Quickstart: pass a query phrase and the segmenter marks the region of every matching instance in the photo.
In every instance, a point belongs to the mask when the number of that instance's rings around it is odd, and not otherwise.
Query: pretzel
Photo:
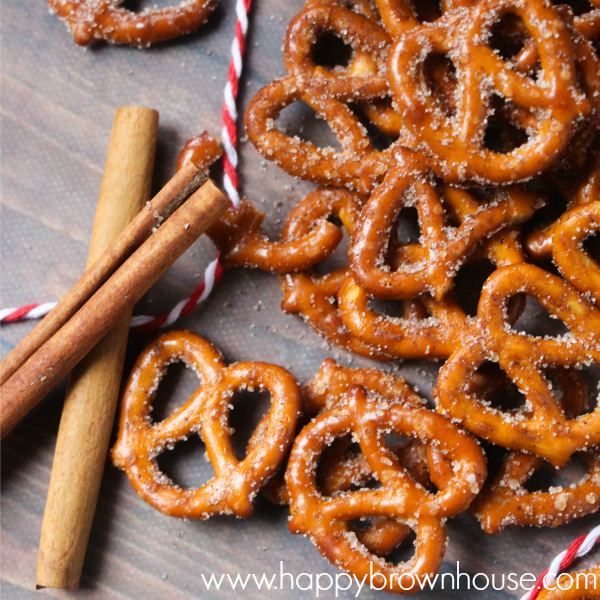
[[[344,399],[351,385],[361,385],[391,400],[400,400],[404,403],[417,406],[425,405],[423,399],[411,390],[406,384],[403,378],[390,375],[376,369],[354,369],[337,365],[333,359],[326,359],[320,364],[319,374],[304,386],[302,395],[303,409],[303,416],[306,421],[322,412],[331,408]],[[321,486],[330,494],[357,486],[369,479],[371,472],[364,460],[357,460],[355,456],[347,456],[348,445],[345,440],[339,439],[333,452],[327,452],[327,466],[322,469]],[[267,498],[275,504],[289,504],[289,493],[282,476],[271,480],[263,490],[267,489]],[[424,482],[423,468],[418,456],[419,450],[410,451],[402,453],[412,472],[418,473],[419,482]]]
[[[407,575],[434,575],[441,565],[446,541],[443,520],[465,509],[480,489],[486,474],[485,459],[476,442],[456,426],[427,409],[392,402],[377,396],[368,398],[363,387],[351,386],[346,400],[320,415],[304,428],[294,443],[286,475],[291,497],[291,518],[288,524],[291,532],[307,534],[325,557],[346,571],[370,582],[370,567],[373,562],[386,580],[386,590],[401,593],[417,590],[418,583]],[[316,471],[319,456],[334,439],[352,432],[357,437],[363,453],[383,487],[376,490],[364,489],[331,497],[324,497],[317,488]],[[430,494],[412,480],[385,445],[384,436],[390,432],[399,433],[433,443],[455,463],[456,470],[453,479],[445,489],[435,494]],[[417,532],[415,556],[410,562],[394,566],[371,554],[362,547],[347,524],[350,520],[362,518],[387,517],[408,525]]]
[[[563,466],[574,452],[600,444],[600,404],[593,412],[574,419],[567,419],[557,403],[550,383],[538,370],[552,366],[575,367],[600,361],[600,311],[567,283],[535,266],[524,264],[500,269],[491,275],[484,287],[478,307],[480,334],[452,356],[441,369],[435,394],[440,412],[460,421],[468,429],[480,437],[509,449],[529,452],[546,459],[555,467]],[[506,322],[505,309],[507,301],[516,293],[525,293],[534,297],[551,313],[563,321],[571,329],[571,334],[563,339],[544,339],[514,332]],[[473,375],[486,360],[498,363],[526,398],[530,407],[513,414],[501,411],[478,400],[470,390]]]
[[[414,299],[405,309],[405,318],[384,316],[371,310],[368,305],[369,297],[363,288],[358,285],[352,277],[347,277],[337,293],[338,307],[343,323],[351,334],[364,343],[388,355],[400,358],[430,359],[447,358],[464,343],[464,339],[469,336],[469,325],[465,314],[456,301],[450,297],[438,302],[431,298],[424,296],[417,301],[425,310],[425,314],[414,315]]]
[[[170,332],[161,336],[146,348],[137,361],[128,380],[123,397],[118,437],[112,452],[113,464],[125,470],[137,494],[159,511],[171,516],[204,519],[219,513],[248,517],[253,512],[253,499],[264,482],[276,471],[293,439],[300,408],[300,392],[294,377],[281,367],[260,362],[239,363],[226,367],[222,362],[220,353],[208,342],[189,332]],[[158,455],[193,433],[200,433],[206,445],[206,451],[216,473],[215,477],[200,489],[182,489],[160,472],[156,460]],[[267,389],[272,395],[271,409],[261,422],[261,430],[242,461],[237,460],[229,437],[228,420],[231,398],[236,390],[255,387]],[[187,403],[165,420],[153,425],[150,420],[151,403],[169,363],[182,360],[199,375],[202,384]]]
[[[577,484],[563,488],[554,488],[546,492],[527,492],[524,488],[524,483],[544,462],[542,458],[521,452],[509,454],[505,460],[501,471],[491,487],[485,489],[472,507],[474,514],[480,520],[483,530],[491,534],[499,532],[508,525],[531,525],[556,527],[575,519],[597,511],[600,507],[600,452],[596,449],[581,453],[590,471]]]
[[[306,8],[290,23],[284,49],[284,60],[288,76],[266,86],[252,100],[245,114],[245,126],[249,137],[260,153],[294,176],[324,185],[331,185],[368,192],[383,178],[392,161],[390,148],[381,152],[375,151],[365,129],[358,118],[346,104],[352,101],[366,101],[389,94],[384,76],[389,38],[382,27],[367,17],[333,4]],[[313,109],[319,117],[325,120],[337,137],[343,150],[339,153],[331,148],[318,148],[311,143],[286,135],[275,128],[275,122],[283,108],[296,101],[303,101]],[[312,49],[318,36],[326,32],[333,33],[351,46],[361,60],[354,60],[348,69],[337,67],[334,71],[313,64]]]
[[[364,343],[348,332],[339,315],[335,304],[338,291],[347,276],[347,269],[340,269],[319,277],[311,270],[282,275],[280,279],[284,295],[281,307],[287,313],[300,314],[313,330],[330,342],[363,356],[380,360],[389,360],[389,357]],[[350,235],[360,214],[361,206],[358,196],[342,189],[321,189],[304,200],[290,213],[282,232],[282,240],[289,241],[300,239],[308,234],[315,223],[336,215]]]
[[[573,209],[563,215],[554,229],[553,238],[553,259],[564,277],[569,280],[571,284],[583,293],[594,299],[597,305],[600,306],[600,265],[583,249],[583,241],[594,232],[600,231],[600,200]]]
[[[482,183],[507,183],[533,177],[554,163],[568,144],[575,121],[591,113],[593,106],[578,87],[574,54],[569,31],[554,8],[541,0],[531,0],[524,5],[514,0],[481,0],[472,8],[449,11],[434,23],[412,28],[394,42],[389,56],[389,83],[398,109],[407,126],[421,141],[431,155],[432,167],[448,184],[472,180]],[[537,46],[544,75],[544,86],[540,85],[513,70],[487,44],[492,26],[508,12],[521,18]],[[485,123],[489,115],[491,90],[528,115],[542,110],[545,116],[530,120],[530,140],[509,153],[499,153],[484,147]],[[461,97],[451,118],[418,78],[420,67],[426,56],[432,53],[446,54],[451,58],[456,69]]]
[[[123,0],[47,0],[51,10],[64,20],[71,31],[77,44],[84,46],[102,40],[141,47],[175,38],[192,32],[205,23],[216,5],[216,0],[184,0],[179,5],[166,8],[156,8],[137,13],[121,7]]]
[[[481,241],[506,226],[513,227],[530,218],[540,205],[539,196],[513,187],[502,190],[489,204],[481,203],[465,192],[446,186],[442,189],[447,202],[458,209],[462,222],[458,228],[448,228],[441,196],[427,176],[419,156],[406,152],[396,152],[398,164],[371,196],[364,209],[352,237],[349,255],[354,278],[370,295],[379,298],[407,299],[429,292],[439,301],[453,285],[453,277],[469,255]],[[422,232],[421,244],[405,245],[396,252],[394,272],[384,264],[390,233],[401,209],[409,203],[416,204]]]

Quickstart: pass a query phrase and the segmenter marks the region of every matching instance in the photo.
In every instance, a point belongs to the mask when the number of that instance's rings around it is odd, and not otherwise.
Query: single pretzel
[[[136,13],[121,7],[123,0],[47,0],[51,10],[64,20],[71,31],[77,44],[85,46],[99,40],[105,40],[116,43],[133,45],[141,47],[175,38],[192,32],[205,23],[216,5],[217,0],[184,0],[179,5],[166,8],[155,8]]]
[[[476,442],[448,420],[439,420],[437,415],[425,408],[419,408],[391,402],[378,396],[368,398],[363,387],[352,386],[345,401],[320,415],[301,431],[294,444],[286,476],[292,500],[289,527],[292,532],[308,534],[322,554],[339,567],[370,583],[370,566],[373,562],[386,579],[386,590],[402,593],[417,590],[418,583],[402,576],[433,574],[440,568],[446,543],[443,519],[464,510],[478,492],[486,475],[485,459]],[[363,453],[383,487],[376,490],[364,489],[327,498],[319,492],[316,481],[316,470],[318,458],[332,440],[352,432],[357,436]],[[399,433],[433,443],[455,463],[455,476],[445,489],[435,494],[430,494],[412,480],[385,445],[384,437],[387,432]],[[416,556],[408,563],[394,566],[366,552],[348,526],[347,522],[364,517],[385,517],[395,519],[417,530]]]
[[[407,126],[423,143],[432,156],[432,167],[448,184],[471,180],[486,183],[506,183],[529,178],[538,174],[555,162],[569,142],[574,122],[592,111],[592,105],[578,88],[573,49],[568,29],[554,8],[541,0],[531,0],[525,5],[514,0],[481,0],[473,8],[450,11],[433,24],[425,24],[411,30],[395,41],[389,56],[389,82],[396,103]],[[542,87],[509,67],[487,44],[493,24],[509,12],[521,18],[537,46],[546,84]],[[489,115],[491,88],[512,104],[529,112],[544,111],[546,116],[536,121],[528,142],[503,155],[484,146],[485,121]],[[460,82],[461,98],[455,114],[449,116],[419,80],[420,66],[426,55],[432,53],[447,54],[452,60]]]
[[[338,307],[343,323],[351,334],[364,343],[388,355],[403,358],[427,359],[446,358],[459,348],[469,336],[469,325],[465,313],[455,300],[451,297],[438,301],[426,296],[421,297],[418,301],[425,310],[425,314],[419,313],[414,317],[413,309],[414,305],[405,305],[405,318],[384,316],[368,308],[369,297],[363,288],[358,285],[352,277],[346,277],[337,294]]]
[[[491,487],[485,489],[472,506],[472,510],[487,533],[496,533],[508,525],[530,525],[555,527],[596,511],[600,508],[600,452],[596,449],[581,453],[590,471],[577,484],[563,488],[554,488],[546,492],[527,492],[523,487],[525,482],[544,462],[542,458],[520,452],[509,454],[503,464],[503,468]]]
[[[367,193],[383,178],[392,161],[390,148],[382,152],[375,151],[364,127],[346,102],[367,101],[389,95],[384,76],[389,38],[382,27],[366,16],[330,2],[326,5],[310,6],[300,13],[290,24],[284,50],[287,77],[273,82],[261,90],[251,102],[245,116],[245,125],[249,137],[260,152],[292,175],[325,185],[343,186]],[[316,111],[317,116],[326,120],[342,146],[341,152],[328,148],[317,148],[311,143],[284,134],[275,127],[275,121],[284,107],[295,101],[303,101]],[[331,32],[353,47],[355,57],[349,68],[337,67],[333,70],[314,65],[312,58],[312,49],[320,34]]]
[[[476,435],[509,449],[527,451],[547,459],[555,467],[563,466],[574,452],[600,444],[600,404],[593,412],[574,419],[567,419],[557,403],[552,391],[552,385],[539,370],[552,366],[575,367],[600,361],[600,311],[567,283],[535,266],[523,264],[500,269],[491,275],[484,286],[478,309],[478,319],[481,332],[469,345],[458,351],[447,361],[440,373],[435,394],[440,411],[458,420]],[[534,297],[552,314],[561,319],[571,329],[571,334],[563,339],[544,339],[514,332],[507,323],[505,310],[508,300],[517,293],[525,293]],[[486,360],[498,363],[528,400],[528,408],[515,414],[503,412],[477,399],[470,390],[470,383],[477,370]]]
[[[455,229],[449,227],[440,195],[424,171],[418,155],[397,152],[398,166],[388,174],[382,185],[372,194],[362,213],[352,237],[350,252],[350,261],[355,280],[371,295],[378,298],[408,299],[429,292],[439,301],[453,285],[453,277],[479,242],[506,226],[515,226],[530,218],[540,205],[539,196],[516,188],[505,189],[488,204],[478,202],[465,192],[445,186],[446,203],[461,204],[461,225]],[[391,270],[385,263],[389,236],[400,210],[410,202],[416,205],[422,232],[421,244],[402,246],[403,255],[397,252],[395,270]]]
[[[123,397],[118,438],[112,452],[112,458],[115,465],[125,470],[136,492],[153,507],[170,516],[204,519],[219,513],[248,517],[253,511],[253,498],[266,480],[275,473],[293,439],[301,404],[299,388],[293,376],[283,368],[260,362],[237,363],[228,367],[223,364],[219,352],[205,340],[188,332],[171,332],[161,336],[144,350],[131,373]],[[193,433],[201,433],[208,456],[217,475],[209,482],[199,489],[182,489],[160,472],[156,459],[158,455]],[[256,387],[267,389],[272,395],[271,409],[261,422],[261,436],[255,437],[242,462],[237,460],[231,443],[228,420],[231,398],[236,390]],[[150,420],[151,404],[168,364],[179,359],[195,370],[201,380],[201,386],[187,403],[165,420],[154,424]]]

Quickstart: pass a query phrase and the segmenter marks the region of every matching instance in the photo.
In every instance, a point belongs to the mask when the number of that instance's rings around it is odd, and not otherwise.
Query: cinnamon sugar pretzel
[[[123,396],[119,432],[112,454],[113,464],[125,470],[136,492],[153,507],[170,516],[204,519],[219,513],[248,517],[253,512],[253,500],[262,485],[279,467],[293,438],[301,406],[299,387],[291,373],[280,367],[260,362],[237,363],[227,367],[223,364],[220,353],[208,342],[189,332],[170,332],[161,336],[147,347],[140,356],[130,376]],[[182,489],[159,470],[156,459],[164,450],[195,433],[200,434],[206,445],[207,454],[215,470],[215,477],[199,489]],[[261,435],[255,435],[244,459],[240,461],[236,458],[231,442],[228,421],[231,399],[236,389],[266,388],[272,396],[271,408],[259,425]],[[150,418],[151,404],[169,363],[181,359],[198,374],[202,384],[189,401],[164,421],[152,423]]]
[[[141,47],[175,38],[193,32],[207,20],[216,5],[217,0],[183,0],[179,5],[166,8],[156,8],[137,13],[122,7],[123,0],[47,0],[51,10],[64,20],[71,31],[77,44],[88,45],[99,40],[105,40],[116,43],[133,45]]]

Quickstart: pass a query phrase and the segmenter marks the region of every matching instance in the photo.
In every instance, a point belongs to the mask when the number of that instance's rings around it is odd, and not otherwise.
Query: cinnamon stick
[[[225,212],[229,205],[228,199],[209,180],[169,217],[55,335],[50,338],[6,383],[0,391],[0,430],[3,437],[49,392],[134,305],[180,255]]]
[[[153,229],[159,225],[195,191],[207,181],[207,176],[192,162],[188,162],[167,184],[155,197],[146,208],[142,209],[110,247],[87,269],[84,275],[57,305],[7,356],[0,364],[0,385],[4,385],[28,359],[66,323],[88,299],[110,276],[142,243],[151,233]]]
[[[117,403],[131,316],[129,311],[74,369],[70,375],[65,403],[63,408],[42,527],[37,570],[36,589],[46,587],[70,589],[78,588],[108,449]],[[109,247],[150,198],[158,125],[158,113],[150,108],[124,107],[116,110],[86,266],[91,267]]]

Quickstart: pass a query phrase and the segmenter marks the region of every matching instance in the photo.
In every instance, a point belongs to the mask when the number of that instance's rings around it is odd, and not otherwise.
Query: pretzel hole
[[[503,15],[492,27],[490,33],[489,45],[503,60],[508,61],[516,56],[523,48],[528,40],[531,39],[527,31],[525,24],[521,18],[510,12]]]
[[[458,81],[456,73],[456,69],[451,59],[447,55],[438,53],[431,53],[425,59],[422,66],[422,74],[427,86],[434,94],[442,106],[448,117],[455,113],[456,106],[455,93]]]
[[[600,390],[600,366],[594,363],[592,365],[575,370],[562,367],[549,368],[544,371],[544,376],[552,384],[552,393],[554,398],[560,406],[567,419],[575,419],[582,415],[591,413],[596,409],[598,402],[595,391]],[[569,373],[576,376],[574,380],[569,377]]]
[[[237,459],[241,461],[245,458],[247,452],[248,444],[260,421],[270,408],[271,400],[270,392],[266,390],[255,389],[254,391],[244,390],[237,390],[230,401],[230,403],[234,408],[230,410],[229,417],[229,423],[230,431],[233,430],[230,436],[232,445]]]
[[[583,240],[582,245],[583,250],[591,257],[595,259],[596,261],[600,261],[600,233],[597,231],[593,231]]]
[[[198,375],[181,360],[179,360],[170,365],[161,381],[152,404],[152,409],[150,414],[152,422],[156,423],[164,420],[173,414],[190,399],[199,386]]]
[[[404,305],[403,301],[393,300],[369,298],[368,305],[369,309],[379,315],[394,319],[396,318],[401,319],[405,318]]]
[[[319,148],[332,148],[337,151],[341,151],[342,149],[340,142],[326,121],[318,115],[314,109],[300,99],[293,102],[281,110],[276,120],[278,130],[291,137],[297,137],[306,142],[308,142]]]
[[[402,209],[397,217],[396,226],[398,241],[402,244],[415,244],[419,243],[421,235],[421,229],[417,207],[407,206]]]
[[[366,115],[363,109],[358,105],[352,103],[349,107],[365,129],[370,140],[374,150],[380,152],[385,150],[391,146],[394,141],[393,139],[382,132]]]
[[[322,261],[313,266],[313,271],[319,276],[323,276],[336,270],[348,268],[348,256],[350,237],[337,216],[333,216],[327,219],[342,229],[343,237],[337,247],[332,254]]]
[[[566,5],[570,7],[573,11],[575,15],[581,15],[589,12],[593,10],[594,6],[587,0],[552,0],[552,4],[557,5]]]
[[[336,67],[348,67],[353,54],[352,46],[331,32],[320,34],[312,49],[312,60],[315,65],[324,67],[328,69],[333,69]]]
[[[483,143],[485,148],[499,154],[507,154],[527,143],[529,138],[527,132],[523,129],[505,119],[494,116],[491,117],[485,130]]]
[[[393,550],[386,556],[386,562],[398,565],[404,563],[409,563],[413,560],[416,550],[416,543],[417,537],[415,532],[411,529],[409,535]]]
[[[177,485],[183,489],[195,489],[203,486],[216,476],[214,470],[208,458],[204,444],[198,435],[190,435],[187,440],[179,441],[171,450],[167,449],[157,457],[158,468]]]
[[[468,393],[477,400],[486,404],[495,409],[505,412],[513,412],[522,411],[528,402],[525,397],[515,384],[510,380],[498,365],[489,361],[485,361],[476,371],[469,384]]]
[[[512,327],[513,331],[519,333],[535,337],[546,338],[558,338],[570,333],[570,329],[563,321],[552,314],[539,302],[533,296],[527,296],[524,310],[521,316],[517,320]]]
[[[483,286],[489,277],[496,269],[495,265],[488,259],[483,259],[465,265],[460,269],[454,279],[455,284],[453,292],[459,304],[468,316],[476,316],[478,304]]]
[[[410,5],[415,15],[420,22],[434,22],[442,16],[442,8],[440,0],[410,0]]]
[[[146,10],[163,9],[179,5],[181,0],[123,0],[117,3],[120,8],[136,13],[140,13]]]
[[[527,403],[527,399],[514,383],[511,383],[508,388],[500,391],[492,396],[489,400],[491,406],[503,412],[508,412],[512,413],[521,412],[526,408]]]
[[[524,487],[528,492],[542,492],[553,491],[552,488],[566,488],[572,485],[577,485],[589,472],[587,465],[581,453],[575,453],[565,466],[559,469],[555,469],[545,460],[543,465],[533,473],[533,475],[525,482]]]

